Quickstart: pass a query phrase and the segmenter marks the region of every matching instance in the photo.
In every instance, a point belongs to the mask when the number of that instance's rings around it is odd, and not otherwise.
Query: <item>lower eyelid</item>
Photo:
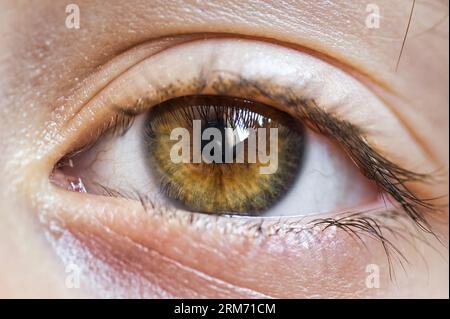
[[[282,298],[286,290],[280,290],[270,293],[264,289],[277,283],[268,281],[267,273],[259,273],[258,265],[265,266],[268,262],[273,271],[279,271],[278,277],[286,281],[286,286],[294,290],[298,297],[308,297],[310,293],[323,294],[324,288],[337,289],[343,294],[352,294],[354,288],[358,287],[361,296],[374,294],[364,286],[365,267],[375,261],[385,274],[389,273],[390,261],[386,263],[383,242],[363,233],[354,238],[347,230],[331,226],[343,215],[317,216],[324,223],[312,228],[307,219],[298,217],[283,219],[275,218],[264,223],[247,219],[210,216],[172,210],[161,206],[149,204],[147,211],[143,211],[139,198],[135,201],[59,191],[55,197],[60,201],[41,210],[43,220],[48,221],[49,231],[55,242],[65,254],[74,254],[79,247],[74,248],[65,242],[58,242],[58,236],[67,233],[103,263],[103,267],[115,267],[112,275],[126,282],[119,273],[132,271],[139,281],[149,282],[144,291],[148,293],[154,287],[152,270],[165,278],[169,275],[160,269],[153,258],[160,256],[162,265],[170,260],[170,267],[180,267],[180,274],[189,269],[189,274],[196,273],[191,282],[197,282],[197,275],[203,273],[212,279],[216,277],[228,283],[235,283],[252,291]],[[374,211],[366,216],[380,219],[378,226],[384,227],[382,210],[387,210],[380,198],[381,207],[357,207],[362,211]],[[248,268],[248,272],[233,268],[223,271],[224,257],[237,258],[234,262]],[[218,257],[220,267],[205,268],[202,260],[205,247],[210,247],[208,261]],[[329,287],[334,283],[339,283],[349,289],[341,290],[337,287]],[[183,242],[191,248],[177,246],[180,238],[184,238]],[[89,276],[98,276],[98,271],[91,268]],[[255,274],[261,284],[253,287]],[[385,277],[384,287],[390,287],[389,278]],[[168,288],[172,292],[182,288],[177,286]],[[172,251],[161,243],[171,243]],[[283,265],[276,269],[279,260],[283,260]],[[235,297],[240,295],[236,292],[228,292]],[[248,281],[240,282],[241,278],[249,278]],[[402,236],[415,236],[405,232]],[[328,277],[324,283],[322,273]],[[334,265],[330,273],[330,261]],[[126,287],[128,292],[134,287]],[[107,286],[103,289],[115,289]],[[233,251],[242,252],[236,255]],[[359,227],[365,224],[355,224]]]
[[[353,288],[358,287],[364,291],[365,266],[379,253],[377,260],[384,258],[378,242],[368,239],[366,243],[370,247],[366,248],[356,242],[343,231],[337,230],[332,227],[324,232],[323,227],[306,229],[306,224],[292,221],[292,229],[284,234],[274,232],[269,236],[265,235],[255,222],[253,227],[241,218],[216,217],[207,215],[196,215],[191,220],[185,212],[174,212],[174,217],[170,218],[160,212],[143,211],[138,203],[130,205],[128,200],[103,199],[85,194],[76,194],[68,200],[64,198],[69,194],[63,193],[61,200],[62,207],[53,206],[44,219],[52,225],[49,229],[50,237],[66,260],[70,260],[70,254],[75,254],[77,263],[89,262],[80,257],[79,247],[71,246],[77,242],[105,263],[101,266],[117,268],[103,271],[132,271],[144,281],[152,279],[148,272],[160,273],[161,278],[167,277],[160,265],[149,259],[157,258],[163,264],[170,260],[180,265],[185,264],[187,268],[183,270],[190,269],[199,274],[203,272],[211,278],[219,278],[225,282],[244,287],[270,296],[283,297],[283,290],[276,289],[271,292],[269,288],[275,284],[269,279],[277,277],[278,283],[286,279],[285,288],[296,289],[295,293],[306,298],[309,293],[323,293],[323,287],[340,283],[345,284],[348,290],[344,289],[341,293],[354,293]],[[327,271],[326,283],[321,276],[331,261],[334,271]],[[254,288],[252,282],[244,279],[248,278],[254,280],[254,275],[260,277],[260,283]],[[96,276],[96,269],[90,269],[86,276]],[[121,281],[122,275],[116,273],[117,285]],[[204,258],[209,258],[209,266],[205,268]],[[267,276],[267,271],[273,271],[276,276]],[[268,266],[262,272],[258,265]],[[274,219],[271,225],[276,225],[280,220]],[[194,275],[192,283],[200,280]],[[233,268],[240,264],[247,268]],[[223,269],[224,262],[231,268]],[[83,196],[83,201],[76,200],[79,196]],[[308,293],[302,290],[308,285]],[[297,283],[292,287],[292,279]],[[181,246],[188,244],[190,248]],[[127,287],[132,291],[134,287]],[[180,249],[184,252],[181,256]]]

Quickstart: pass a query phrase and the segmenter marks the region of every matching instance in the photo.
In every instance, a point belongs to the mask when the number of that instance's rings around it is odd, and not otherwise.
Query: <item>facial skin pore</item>
[[[365,27],[366,3],[351,1],[173,1],[113,1],[77,0],[80,10],[80,29],[68,29],[65,25],[67,1],[24,1],[0,0],[0,260],[0,297],[301,297],[448,297],[448,155],[449,151],[448,48],[448,4],[444,1],[417,1],[403,52],[396,68],[411,9],[411,1],[377,1],[382,18],[379,29]],[[441,213],[430,221],[444,244],[422,241],[401,245],[411,262],[406,274],[400,270],[394,284],[391,280],[383,247],[368,240],[368,250],[348,239],[344,233],[329,231],[317,236],[307,232],[260,238],[246,226],[234,226],[230,234],[226,222],[218,221],[212,230],[200,222],[194,223],[178,213],[166,218],[158,213],[142,214],[140,204],[112,198],[106,201],[92,194],[82,195],[63,191],[50,184],[49,176],[58,159],[64,155],[52,150],[58,131],[74,113],[96,97],[101,91],[133,66],[168,48],[187,42],[224,36],[262,41],[310,54],[343,70],[373,91],[403,126],[385,153],[409,169],[439,173],[438,179],[429,184],[410,185],[417,192],[432,197],[441,197]],[[67,266],[77,262],[82,268],[82,289],[69,289],[66,284]],[[382,277],[379,290],[365,287],[366,266],[373,264],[380,265]],[[58,219],[58,230],[52,231],[53,219]],[[383,123],[373,123],[373,127],[383,131]],[[263,231],[273,231],[269,224]],[[301,239],[303,246],[295,245]]]

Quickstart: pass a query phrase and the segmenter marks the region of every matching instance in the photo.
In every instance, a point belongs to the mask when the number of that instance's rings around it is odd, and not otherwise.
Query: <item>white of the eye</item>
[[[287,194],[283,199],[265,214],[265,216],[272,216],[311,215],[326,213],[334,213],[353,209],[357,207],[365,204],[372,199],[376,200],[376,192],[374,192],[373,185],[359,172],[357,168],[345,154],[340,147],[327,138],[307,129],[307,141],[301,171],[296,181]]]
[[[138,191],[146,195],[150,195],[157,192],[158,188],[150,173],[148,161],[148,153],[144,148],[143,140],[144,134],[145,114],[137,117],[133,123],[132,127],[122,136],[106,138],[89,150],[89,155],[83,158],[83,163],[78,163],[78,165],[86,166],[84,176],[109,188],[127,193],[131,193]]]

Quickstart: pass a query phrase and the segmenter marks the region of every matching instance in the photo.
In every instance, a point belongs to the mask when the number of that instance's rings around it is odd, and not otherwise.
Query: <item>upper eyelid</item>
[[[275,102],[282,105],[293,104],[299,104],[298,100],[303,98],[292,91],[281,86],[277,86],[269,80],[259,81],[257,84],[253,78],[249,80],[238,75],[230,74],[233,72],[225,72],[213,69],[210,73],[201,71],[196,80],[186,84],[178,83],[176,79],[172,81],[175,85],[171,83],[167,92],[165,93],[163,88],[156,87],[158,93],[152,98],[136,96],[132,98],[136,101],[133,105],[109,105],[118,110],[122,110],[122,112],[137,113],[141,112],[140,108],[144,109],[150,105],[154,105],[168,98],[174,97],[173,91],[179,90],[182,86],[186,87],[190,86],[190,90],[189,94],[200,93],[207,86],[211,87],[216,86],[215,91],[219,93],[225,93],[230,94],[230,88],[241,92],[241,88],[248,87],[247,92],[243,92],[245,97],[251,98],[255,98],[250,91],[259,91],[265,95],[271,95],[269,103]],[[354,131],[362,132],[364,128],[360,127],[356,130],[357,126],[353,124]],[[225,92],[219,92],[225,85],[229,85]],[[117,79],[121,76],[133,67],[129,68],[116,77]],[[72,115],[72,120],[82,110],[79,110]],[[221,79],[221,74],[225,74],[228,79]],[[111,80],[104,88],[108,87],[114,80]],[[162,53],[168,49],[164,49],[158,52]],[[137,68],[139,63],[132,66]],[[185,45],[184,41],[179,45]],[[371,90],[367,89],[368,92],[373,93]],[[287,101],[290,97],[291,101]],[[147,59],[142,59],[141,62]],[[303,99],[308,99],[308,96]],[[114,117],[114,114],[109,115]],[[359,82],[355,79],[354,81]]]
[[[134,103],[123,105],[112,104],[106,118],[109,120],[92,135],[95,136],[99,135],[109,127],[112,121],[141,114],[160,102],[174,97],[180,95],[180,92],[189,91],[189,94],[203,94],[205,89],[212,90],[213,94],[224,95],[234,95],[256,100],[267,99],[262,101],[274,106],[278,106],[280,110],[286,112],[300,120],[308,120],[304,117],[298,118],[298,107],[311,102],[314,103],[312,99],[300,96],[289,87],[278,85],[270,81],[258,81],[244,78],[239,75],[219,70],[214,70],[205,76],[200,76],[193,81],[186,83],[179,82],[167,88],[157,88],[157,94],[151,97],[146,96],[136,97]],[[320,114],[325,122],[333,123],[337,123],[337,118],[330,113],[325,111]],[[353,123],[347,122],[354,132],[358,132],[363,135],[364,128]],[[65,130],[69,128],[71,123],[81,111],[74,114],[65,126]],[[317,122],[309,122],[309,124],[317,125]],[[200,72],[201,75],[205,75],[207,73]]]
[[[309,108],[308,106],[315,103],[313,99],[305,98],[299,96],[288,87],[279,86],[269,81],[259,82],[243,78],[236,74],[217,70],[212,72],[208,79],[199,78],[195,84],[190,83],[181,85],[192,86],[193,90],[193,94],[202,94],[206,87],[218,95],[228,95],[258,100],[262,98],[268,99],[268,103],[272,104],[280,105],[281,111],[286,112],[300,120],[310,120],[302,115],[299,119],[299,108],[309,111],[316,106]],[[121,106],[114,104],[113,109],[120,114],[128,116],[136,116],[146,111],[159,102],[173,97],[173,88],[171,87],[165,92],[161,88],[162,94],[150,100],[146,97],[138,98],[134,104]],[[338,124],[337,118],[331,113],[325,111],[320,114],[324,117],[324,121],[332,122]],[[361,135],[366,134],[364,128],[356,124],[347,122],[353,131]],[[223,73],[228,73],[232,77],[223,78]],[[311,122],[308,124],[319,125],[319,122]]]
[[[277,98],[273,98],[274,93],[270,102],[277,100],[278,104],[287,104],[285,99],[281,100],[282,97],[287,97],[290,95],[297,100],[303,98],[298,96],[297,91],[296,94],[289,94],[293,92],[288,92],[281,87],[274,89],[274,84],[267,80],[266,83],[256,83],[253,80],[252,84],[254,88],[258,88],[262,87],[267,92],[279,90]],[[137,103],[133,106],[137,108],[141,107],[140,104],[147,105],[152,104],[156,104],[162,100],[170,98],[170,94],[161,93],[162,89],[160,88],[157,95],[151,100],[147,100],[147,97],[138,96],[132,97]],[[211,75],[206,71],[200,71],[200,75],[204,74],[206,78],[208,76],[212,79],[199,78],[196,84],[197,88],[191,88],[189,94],[198,93],[201,91],[202,87],[206,86],[206,81],[215,82],[214,76],[220,75],[221,70],[216,70],[216,74]],[[102,91],[107,89],[109,85],[114,83],[115,80],[121,78],[122,76],[126,77],[125,73],[126,74],[128,70],[134,69],[139,67],[139,64],[144,63],[148,59],[143,57],[140,62],[129,67],[118,75],[102,88],[99,93],[88,101],[89,102],[96,99],[97,96],[102,96]],[[109,105],[119,109],[125,110],[132,113],[132,107],[129,105],[117,105],[111,104]],[[74,113],[69,115],[69,116],[73,118],[81,111],[82,111],[83,107],[77,107]],[[247,79],[243,78],[233,82],[241,87],[243,82],[247,81]],[[158,55],[163,54],[167,49],[160,50]],[[372,94],[374,92],[366,87],[368,94]],[[374,98],[378,99],[378,101],[381,101],[376,94],[373,94]],[[70,114],[70,108],[66,108],[65,111]],[[181,41],[181,45],[185,45],[186,41]],[[364,87],[364,84],[359,83],[360,87]],[[171,82],[176,84],[176,78]],[[360,82],[356,79],[353,79],[354,82]],[[131,101],[127,101],[126,104],[131,104]],[[359,127],[359,131],[362,131],[362,127]],[[369,138],[371,133],[369,130],[368,134]],[[173,87],[169,89],[178,89],[177,87],[173,88]],[[386,108],[390,113],[390,108]],[[195,40],[186,42],[195,42]],[[190,83],[188,84],[192,86],[194,84]],[[153,55],[148,58],[152,59]],[[353,76],[349,75],[350,79]],[[238,78],[238,75],[233,77]],[[309,97],[303,97],[306,99]],[[137,113],[140,110],[136,110]],[[68,120],[70,123],[70,118]],[[357,125],[352,125],[355,127]],[[257,41],[254,42],[258,43]],[[219,84],[222,85],[223,83]]]
[[[125,74],[129,70],[135,67],[146,60],[175,46],[185,45],[186,43],[198,41],[199,37],[202,39],[232,39],[229,34],[199,34],[201,35],[194,34],[195,38],[190,38],[191,34],[186,34],[173,37],[165,37],[158,40],[162,42],[169,41],[159,49],[150,55],[142,54],[138,60],[130,64],[118,73],[114,74],[114,78],[110,79],[95,91],[91,91],[96,87],[87,80],[87,85],[81,85],[79,89],[71,96],[66,98],[65,101],[75,101],[61,104],[51,113],[60,115],[63,113],[67,116],[74,116],[87,104],[118,78]],[[343,63],[335,57],[321,53],[310,48],[290,43],[285,43],[272,39],[262,39],[274,44],[285,46],[289,48],[293,48],[298,52],[303,52],[316,57],[319,55],[319,60],[332,65],[343,71],[369,90],[371,94],[384,104],[391,113],[395,114],[397,119],[401,122],[403,128],[417,141],[418,137],[413,131],[411,125],[406,125],[398,115],[396,111],[394,103],[388,103],[384,97],[393,96],[403,99],[385,83],[357,69]],[[140,51],[139,46],[145,53],[148,42],[135,46],[106,63],[113,64],[116,60],[126,59],[129,51],[135,50]],[[92,75],[94,81],[100,79],[104,80],[104,73],[109,76],[111,65],[106,65]],[[430,158],[426,143],[419,139],[419,143],[421,151],[421,156],[426,154],[432,161],[435,157]],[[244,39],[249,38],[254,39],[254,37],[239,36],[233,35],[235,39]],[[60,112],[63,107],[64,111]],[[136,52],[135,55],[140,56]]]

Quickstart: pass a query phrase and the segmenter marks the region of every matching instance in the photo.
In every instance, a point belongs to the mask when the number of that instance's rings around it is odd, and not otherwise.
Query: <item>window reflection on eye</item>
[[[379,240],[386,251],[392,247],[380,230],[389,228],[378,219],[396,220],[400,214],[430,232],[422,212],[434,207],[415,196],[405,184],[411,181],[419,181],[427,177],[406,170],[388,160],[372,147],[372,143],[389,147],[389,140],[372,136],[370,131],[381,121],[386,124],[385,139],[393,127],[400,130],[401,125],[388,109],[363,85],[341,70],[307,54],[258,41],[226,39],[210,40],[179,45],[161,52],[141,62],[110,83],[95,99],[81,109],[66,127],[67,136],[66,155],[56,165],[51,178],[54,183],[66,189],[116,197],[124,197],[151,204],[153,208],[163,211],[172,206],[186,214],[199,213],[206,215],[231,215],[237,218],[283,217],[313,217],[316,224],[339,225],[347,232],[362,233]],[[267,175],[260,172],[271,163],[257,156],[260,152],[266,155],[273,151],[276,156],[276,170]],[[172,134],[176,128],[188,133],[189,142],[184,154],[179,154],[181,140],[179,134]],[[267,128],[263,136],[267,143],[260,144],[261,136],[256,135],[253,144],[250,131]],[[276,148],[270,142],[270,130],[276,128]],[[365,216],[365,212],[383,211],[377,218]],[[250,145],[256,145],[254,160],[250,159]],[[174,147],[183,160],[173,161]],[[351,213],[349,218],[337,218],[339,213]],[[229,129],[236,140],[227,140]],[[195,162],[196,150],[200,153],[200,162]],[[335,218],[319,219],[324,213]],[[217,140],[212,132],[221,133]],[[194,131],[198,122],[199,136]],[[231,154],[226,161],[227,150]]]

